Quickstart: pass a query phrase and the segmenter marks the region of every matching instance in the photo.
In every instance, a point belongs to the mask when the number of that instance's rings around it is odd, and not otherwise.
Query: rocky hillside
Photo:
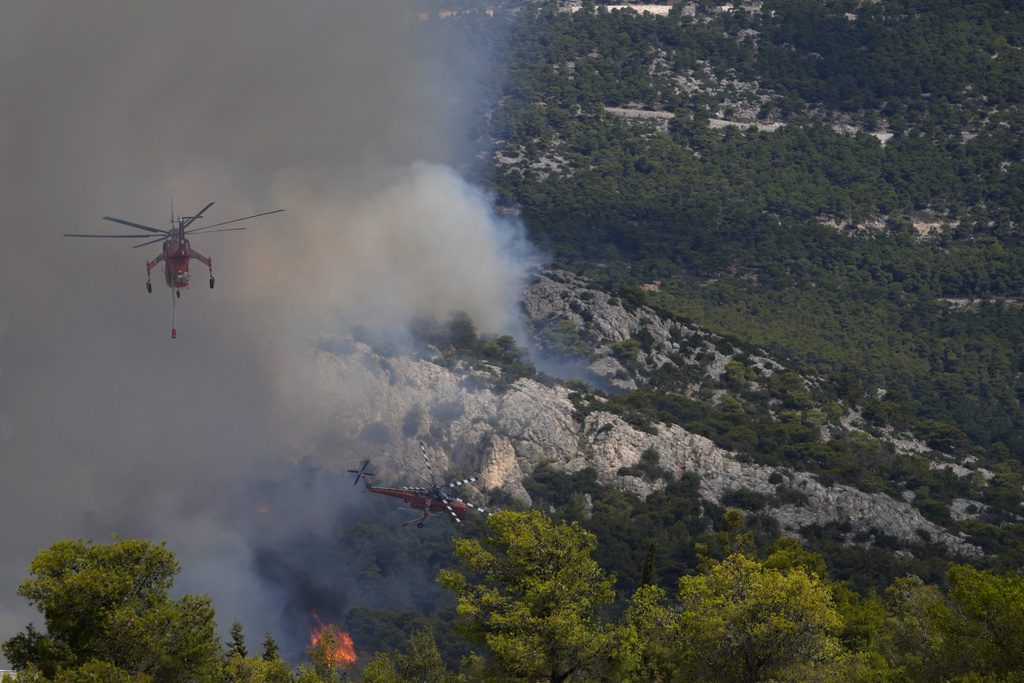
[[[316,369],[307,400],[316,409],[317,434],[331,434],[327,441],[305,445],[321,464],[340,469],[380,448],[398,456],[414,452],[416,441],[425,440],[440,466],[452,473],[481,472],[481,490],[467,494],[480,500],[498,489],[521,506],[532,503],[523,481],[541,464],[569,473],[592,467],[601,483],[644,498],[686,472],[698,475],[700,496],[707,504],[744,506],[774,517],[783,533],[798,536],[811,525],[842,527],[850,544],[871,545],[877,536],[896,540],[906,551],[936,543],[952,555],[977,556],[982,552],[963,535],[929,519],[911,503],[916,494],[908,487],[870,492],[829,480],[802,467],[754,462],[749,454],[732,451],[678,424],[655,420],[639,421],[616,405],[617,397],[650,385],[668,370],[683,370],[690,380],[681,390],[709,402],[745,401],[741,392],[730,392],[725,381],[738,365],[750,369],[748,384],[769,384],[773,375],[787,372],[782,364],[762,354],[740,351],[719,337],[682,321],[667,319],[646,306],[628,307],[620,298],[589,286],[585,280],[560,270],[539,275],[523,294],[523,307],[541,345],[547,339],[561,353],[581,352],[592,372],[625,394],[595,392],[578,382],[563,383],[541,375],[505,381],[499,364],[453,358],[436,349],[407,355],[383,352],[362,341],[341,340],[311,351]],[[868,427],[850,408],[819,426],[822,441]],[[984,478],[985,472],[960,463],[942,461],[961,478]],[[915,439],[888,439],[889,446],[906,452],[929,449]],[[377,456],[386,477],[396,480],[410,476]],[[964,498],[955,504],[964,516],[985,506]],[[781,399],[766,399],[777,419],[786,419]],[[811,389],[818,380],[800,378]]]

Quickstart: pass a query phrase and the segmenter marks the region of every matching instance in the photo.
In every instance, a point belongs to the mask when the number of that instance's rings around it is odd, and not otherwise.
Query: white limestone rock
[[[573,416],[575,409],[568,397],[569,390],[561,386],[550,388],[529,379],[520,379],[502,396],[497,411],[497,431],[511,439],[515,446],[517,455],[529,472],[540,463],[564,463],[573,458],[579,449],[578,429]]]
[[[721,338],[701,328],[661,317],[656,311],[644,305],[629,311],[614,297],[592,286],[586,279],[563,270],[551,270],[540,273],[522,294],[523,310],[533,323],[540,326],[567,321],[571,322],[591,348],[592,360],[589,368],[592,373],[607,380],[615,389],[633,390],[646,381],[646,376],[665,364],[676,365],[684,348],[677,340],[688,339],[686,350],[690,365],[698,365],[695,356],[701,353],[711,357],[703,361],[706,375],[716,380],[723,374],[725,366],[733,357],[718,350],[715,345]],[[636,337],[642,330],[650,336],[649,348],[639,350],[634,359],[638,369],[631,373],[613,356],[613,345]],[[762,355],[750,355],[750,363],[767,376],[783,367]],[[699,346],[693,350],[694,336],[698,338]]]
[[[597,409],[581,420],[565,386],[549,387],[530,379],[519,379],[502,393],[496,393],[485,381],[463,382],[463,371],[455,372],[428,360],[377,356],[367,345],[354,343],[342,354],[313,350],[314,378],[304,378],[304,406],[309,406],[312,432],[307,441],[309,452],[319,464],[338,470],[350,467],[382,446],[393,453],[415,453],[417,440],[425,439],[440,469],[480,470],[482,489],[498,488],[526,504],[530,499],[521,481],[538,465],[545,464],[571,473],[592,466],[600,482],[645,498],[665,485],[665,480],[618,474],[622,469],[637,465],[646,449],[653,448],[659,453],[659,466],[676,477],[690,471],[698,475],[701,498],[717,504],[727,492],[743,488],[773,498],[780,483],[806,495],[807,505],[772,504],[764,511],[776,518],[785,533],[796,535],[809,524],[849,523],[855,531],[877,530],[913,547],[926,537],[949,548],[949,552],[976,556],[980,550],[926,519],[908,503],[880,493],[870,494],[844,485],[824,486],[810,473],[744,462],[704,437],[674,425],[656,424],[650,433],[636,429],[614,414]]]
[[[649,434],[635,429],[613,414],[597,412],[588,416],[585,427],[586,445],[581,454],[582,462],[573,462],[569,465],[574,471],[590,465],[597,470],[599,481],[642,495],[646,490],[631,478],[618,476],[619,469],[637,464],[642,453],[650,447],[658,450],[660,466],[679,476],[685,472],[695,472],[700,478],[699,492],[705,499],[718,503],[726,492],[743,489],[770,496],[775,494],[777,485],[771,481],[780,477],[787,485],[802,492],[809,500],[805,506],[783,505],[767,509],[787,534],[798,535],[802,527],[814,524],[848,523],[855,529],[865,531],[875,529],[911,545],[919,544],[924,536],[947,547],[951,552],[969,556],[981,555],[979,549],[926,519],[908,503],[880,493],[867,493],[846,485],[824,486],[811,474],[780,467],[740,462],[732,453],[716,446],[708,439],[677,426],[658,425],[658,434]]]
[[[484,488],[489,489],[501,488],[515,500],[527,506],[531,504],[531,498],[522,483],[525,476],[521,469],[513,446],[510,440],[504,437],[495,435],[491,438],[484,454],[484,465],[481,470],[481,479]]]

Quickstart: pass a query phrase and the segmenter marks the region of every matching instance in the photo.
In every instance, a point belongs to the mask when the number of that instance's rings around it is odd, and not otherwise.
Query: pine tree
[[[500,512],[486,519],[490,532],[480,541],[458,537],[454,542],[457,561],[466,572],[446,568],[439,573],[438,582],[458,595],[458,630],[473,641],[488,645],[502,676],[560,682],[574,675],[587,678],[589,668],[599,666],[612,642],[606,628],[598,616],[600,609],[614,599],[614,577],[608,576],[590,556],[596,546],[596,538],[577,524],[556,524],[539,512]]]
[[[246,645],[245,647],[243,626],[239,621],[235,621],[230,630],[231,641],[229,645],[229,656],[238,656],[244,659],[248,656]]]
[[[16,670],[36,668],[47,678],[66,680],[155,680],[170,683],[215,680],[222,666],[222,651],[216,633],[213,608],[208,596],[185,595],[174,601],[169,594],[179,567],[172,552],[163,545],[141,540],[120,540],[107,544],[76,540],[60,541],[39,553],[30,564],[31,576],[20,585],[18,592],[41,611],[46,627],[45,636],[30,626],[1,645],[0,649]]]
[[[640,586],[649,585],[655,585],[655,566],[656,546],[652,541],[649,545],[642,572],[642,576]]]
[[[263,642],[263,659],[266,661],[273,661],[280,658],[279,649],[278,645],[270,632],[267,632],[266,636]]]

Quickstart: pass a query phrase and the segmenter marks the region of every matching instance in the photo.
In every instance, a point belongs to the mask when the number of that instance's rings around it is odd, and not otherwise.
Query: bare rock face
[[[515,447],[517,455],[529,472],[538,464],[548,462],[555,463],[568,461],[579,448],[576,424],[573,419],[574,406],[568,397],[569,391],[561,386],[550,389],[532,380],[520,379],[501,398],[497,413],[497,432],[509,436]]]
[[[717,380],[732,357],[719,351],[715,346],[722,341],[719,336],[695,326],[664,318],[646,305],[629,310],[616,298],[601,290],[593,288],[589,281],[567,271],[551,270],[538,275],[524,291],[522,297],[524,312],[536,327],[543,329],[546,325],[569,324],[575,329],[591,355],[589,369],[593,374],[606,380],[617,390],[632,390],[645,383],[647,375],[666,364],[670,366],[686,365],[701,368],[703,373]],[[783,367],[767,357],[755,354],[748,359],[767,375]],[[629,369],[619,360],[624,356],[629,359]],[[637,347],[635,340],[641,337],[647,342]],[[622,345],[634,339],[632,348]]]
[[[426,359],[381,357],[365,344],[353,343],[342,353],[312,351],[316,378],[305,385],[307,405],[317,406],[312,422],[322,431],[309,441],[314,459],[326,466],[341,470],[384,449],[419,467],[416,442],[425,441],[439,468],[462,472],[479,471],[483,489],[499,489],[527,505],[530,499],[522,480],[542,463],[571,473],[592,466],[601,482],[644,498],[667,483],[663,479],[649,480],[621,471],[639,464],[644,451],[655,449],[659,466],[675,478],[689,471],[699,476],[701,498],[717,504],[728,492],[745,489],[774,501],[780,485],[801,492],[805,504],[768,502],[766,509],[786,533],[798,535],[804,525],[846,522],[856,531],[884,533],[912,546],[926,539],[942,544],[955,554],[974,555],[981,551],[929,521],[906,502],[881,494],[869,494],[847,486],[824,486],[810,473],[744,462],[707,439],[675,425],[654,424],[653,433],[637,430],[612,413],[597,410],[581,417],[564,386],[549,387],[530,379],[519,379],[501,393],[488,384],[462,367],[448,369]],[[400,479],[404,473],[382,461],[383,475]]]
[[[314,378],[305,382],[303,394],[307,422],[313,422],[313,435],[305,448],[319,464],[330,466],[350,465],[363,457],[379,456],[381,449],[394,453],[413,453],[418,439],[443,442],[446,448],[434,454],[441,467],[449,467],[449,453],[477,454],[479,441],[493,430],[477,427],[480,423],[495,419],[498,399],[492,392],[468,387],[463,377],[429,361],[403,357],[381,357],[365,344],[355,342],[346,353],[337,354],[318,350],[313,352]],[[330,447],[330,451],[317,445],[324,440]]]
[[[585,431],[587,444],[579,461],[569,463],[568,469],[575,471],[587,466],[597,469],[599,481],[644,495],[650,493],[650,485],[646,489],[618,474],[620,468],[636,465],[642,453],[652,447],[659,453],[659,465],[677,476],[691,471],[700,477],[700,496],[717,504],[728,491],[745,490],[774,498],[780,485],[795,489],[806,497],[806,505],[769,504],[765,510],[777,520],[785,533],[798,536],[801,528],[813,524],[848,523],[857,530],[882,532],[908,545],[918,544],[925,539],[942,544],[952,552],[972,556],[981,554],[979,549],[926,519],[908,503],[880,493],[869,494],[845,485],[823,486],[813,475],[787,468],[741,462],[730,452],[716,446],[708,439],[677,426],[657,425],[658,435],[637,431],[617,416],[607,413],[593,413],[588,416]]]
[[[600,356],[588,365],[588,369],[596,376],[605,378],[614,389],[621,391],[632,391],[638,388],[636,382],[621,363],[611,356]]]
[[[587,281],[565,271],[553,271],[540,277],[523,292],[522,302],[527,316],[533,321],[556,320],[568,320],[581,329],[586,329],[594,339],[609,343],[620,342],[630,338],[639,328],[637,317],[627,311],[606,292],[589,288]],[[588,312],[584,318],[583,311]]]
[[[510,440],[504,437],[495,435],[491,437],[484,454],[484,465],[481,471],[481,479],[484,487],[489,489],[502,488],[517,501],[528,506],[531,502],[530,497],[522,483],[525,475],[519,465],[515,450]]]
[[[975,519],[988,510],[990,507],[979,501],[961,498],[955,498],[952,502],[950,512],[952,518],[956,521],[961,521],[969,519]]]

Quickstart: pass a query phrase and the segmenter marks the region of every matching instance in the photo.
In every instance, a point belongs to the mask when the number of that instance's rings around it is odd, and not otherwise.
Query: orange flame
[[[311,648],[321,648],[324,658],[329,666],[336,669],[350,667],[357,659],[352,638],[349,634],[332,624],[323,624],[314,610],[312,614],[315,624],[310,634]]]

